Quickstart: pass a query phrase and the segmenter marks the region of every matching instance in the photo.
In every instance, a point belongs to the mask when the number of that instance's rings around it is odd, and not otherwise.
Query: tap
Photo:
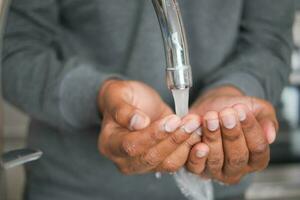
[[[189,58],[188,46],[187,44],[185,31],[179,6],[177,0],[152,0],[158,19],[160,26],[163,39],[164,46],[166,59],[166,73],[167,85],[170,90],[179,89],[186,89],[192,87],[192,73]]]

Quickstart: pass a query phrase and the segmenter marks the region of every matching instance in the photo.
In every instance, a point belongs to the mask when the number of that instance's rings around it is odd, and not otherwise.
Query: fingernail
[[[269,128],[269,130],[267,136],[267,137],[269,144],[275,143],[274,142],[276,138],[276,131],[273,125]]]
[[[145,122],[143,117],[142,117],[138,114],[133,114],[135,115],[131,118],[130,122],[130,126],[128,127],[132,130],[138,129],[138,128],[142,126],[144,122]]]
[[[196,153],[196,157],[201,158],[205,157],[208,153],[208,152],[201,150],[197,150]]]
[[[212,120],[207,120],[207,126],[208,130],[212,132],[216,131],[219,127],[219,120],[217,119],[210,119]]]
[[[222,116],[222,120],[224,127],[228,129],[232,129],[236,126],[237,122],[236,121],[236,116],[235,118],[234,114],[227,114],[229,115]]]
[[[238,109],[238,113],[239,119],[241,122],[245,121],[247,116],[245,111],[242,109]]]
[[[181,128],[187,133],[191,133],[195,131],[195,130],[199,128],[200,124],[198,121],[192,120],[190,121],[189,121]]]
[[[202,136],[202,129],[200,128],[198,128],[195,132],[197,135]]]
[[[164,129],[165,131],[170,133],[175,131],[180,125],[180,118],[176,116],[172,116],[171,118],[167,120],[167,121],[164,125]]]

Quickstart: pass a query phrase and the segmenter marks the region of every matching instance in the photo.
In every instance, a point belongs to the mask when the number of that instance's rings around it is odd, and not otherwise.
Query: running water
[[[188,111],[189,95],[189,89],[181,89],[183,90],[177,89],[173,89],[172,92],[175,105],[175,109],[176,115],[180,116],[178,117],[184,117],[187,113],[188,115]]]
[[[202,179],[198,176],[191,173],[185,170],[185,168],[181,168],[179,171],[174,174],[174,178],[178,186],[183,194],[190,200],[212,200],[213,198],[213,189],[211,181],[207,181]],[[185,116],[188,112],[189,90],[190,89],[185,89],[181,90],[172,90],[173,98],[174,98],[175,108],[176,114],[180,117],[181,117]]]

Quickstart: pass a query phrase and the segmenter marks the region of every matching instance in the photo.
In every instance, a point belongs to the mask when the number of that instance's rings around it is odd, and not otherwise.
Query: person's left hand
[[[190,153],[189,159],[186,164],[188,170],[203,177],[210,178],[228,184],[233,184],[238,183],[243,176],[252,172],[261,170],[267,167],[269,160],[269,144],[273,143],[275,139],[278,126],[274,109],[272,105],[266,101],[251,97],[245,96],[237,88],[230,86],[224,86],[208,91],[198,99],[191,109],[191,113],[195,113],[203,117],[203,141],[193,147]]]

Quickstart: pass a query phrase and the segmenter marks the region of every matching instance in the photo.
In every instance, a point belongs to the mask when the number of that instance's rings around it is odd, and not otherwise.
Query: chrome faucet
[[[166,75],[168,88],[171,90],[176,89],[184,89],[192,87],[192,75],[191,68],[189,60],[189,56],[188,47],[186,39],[185,31],[182,20],[181,14],[177,0],[152,0],[160,25],[161,30],[163,38],[166,57]]]

